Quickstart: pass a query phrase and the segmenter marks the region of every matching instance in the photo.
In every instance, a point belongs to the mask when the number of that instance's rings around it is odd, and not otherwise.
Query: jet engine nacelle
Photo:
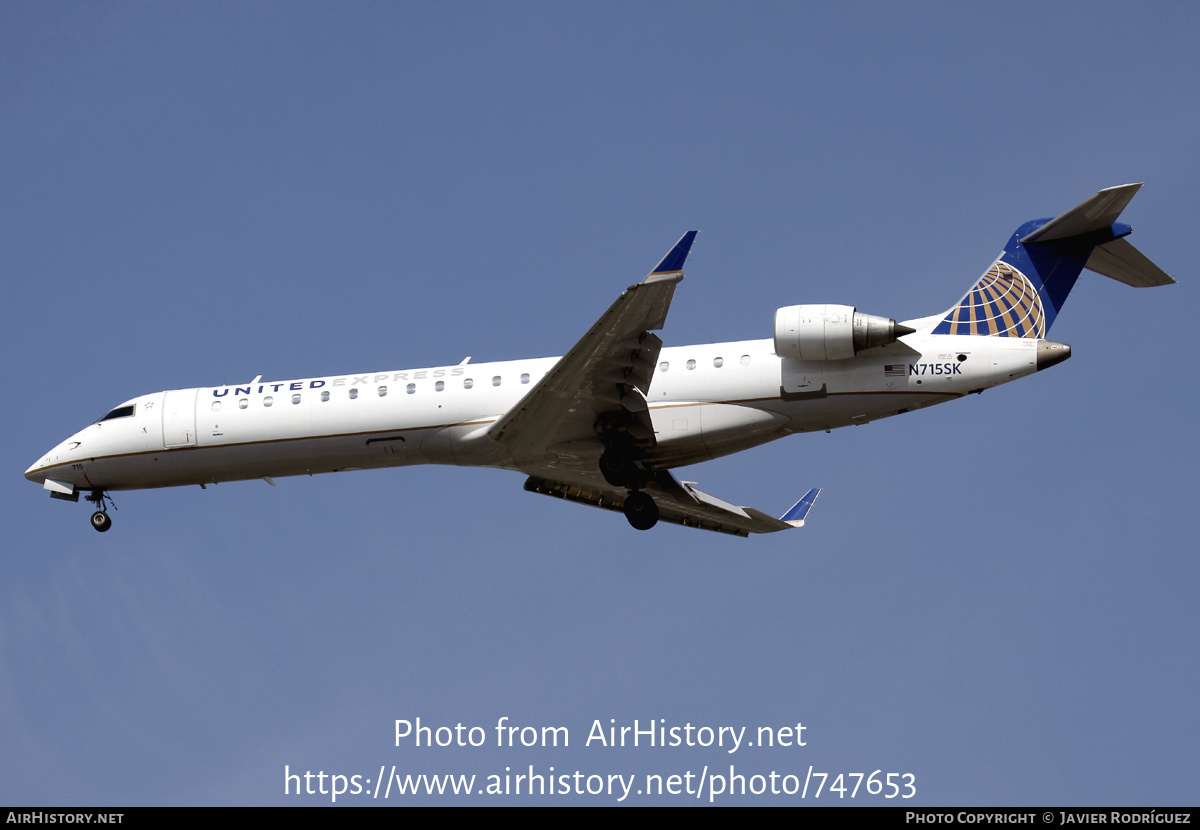
[[[778,309],[775,318],[774,346],[776,355],[804,360],[835,360],[851,358],[860,351],[894,342],[904,334],[912,333],[914,329],[897,324],[895,320],[857,312],[852,306],[825,304],[821,305],[798,305]]]

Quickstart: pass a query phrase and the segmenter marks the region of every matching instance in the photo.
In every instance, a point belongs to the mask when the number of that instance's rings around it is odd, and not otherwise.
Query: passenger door
[[[163,406],[163,448],[173,448],[192,447],[196,445],[196,416],[195,407],[198,389],[166,391]]]

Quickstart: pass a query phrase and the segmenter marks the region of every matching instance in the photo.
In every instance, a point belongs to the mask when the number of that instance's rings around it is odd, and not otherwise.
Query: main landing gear
[[[648,530],[655,526],[660,516],[659,508],[652,497],[641,490],[648,477],[647,472],[636,465],[631,453],[620,447],[608,447],[599,459],[599,469],[606,481],[612,486],[628,488],[628,494],[623,507],[623,511],[631,526],[639,530]]]
[[[106,532],[112,525],[112,521],[107,512],[106,503],[112,504],[115,510],[115,504],[109,496],[102,490],[97,489],[85,498],[98,508],[91,516],[90,520],[93,528],[99,532]]]
[[[636,466],[630,453],[614,447],[604,451],[599,460],[599,468],[602,475],[609,484],[615,487],[634,487],[640,480],[644,472]]]
[[[654,527],[659,519],[660,512],[653,498],[646,493],[639,490],[631,490],[624,504],[623,511],[631,526],[638,530],[648,530]]]

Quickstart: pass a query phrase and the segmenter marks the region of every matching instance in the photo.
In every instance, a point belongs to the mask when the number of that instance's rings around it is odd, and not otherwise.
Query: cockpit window
[[[98,423],[119,418],[128,417],[134,415],[135,405],[128,405],[114,409],[103,416],[96,422]]]

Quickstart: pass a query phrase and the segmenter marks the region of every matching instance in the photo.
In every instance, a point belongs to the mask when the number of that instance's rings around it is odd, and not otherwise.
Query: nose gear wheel
[[[115,509],[115,502],[102,489],[92,490],[90,495],[86,496],[86,500],[91,502],[98,508],[90,517],[92,527],[99,532],[106,532],[112,525],[112,521],[108,514],[106,505],[110,505]]]

